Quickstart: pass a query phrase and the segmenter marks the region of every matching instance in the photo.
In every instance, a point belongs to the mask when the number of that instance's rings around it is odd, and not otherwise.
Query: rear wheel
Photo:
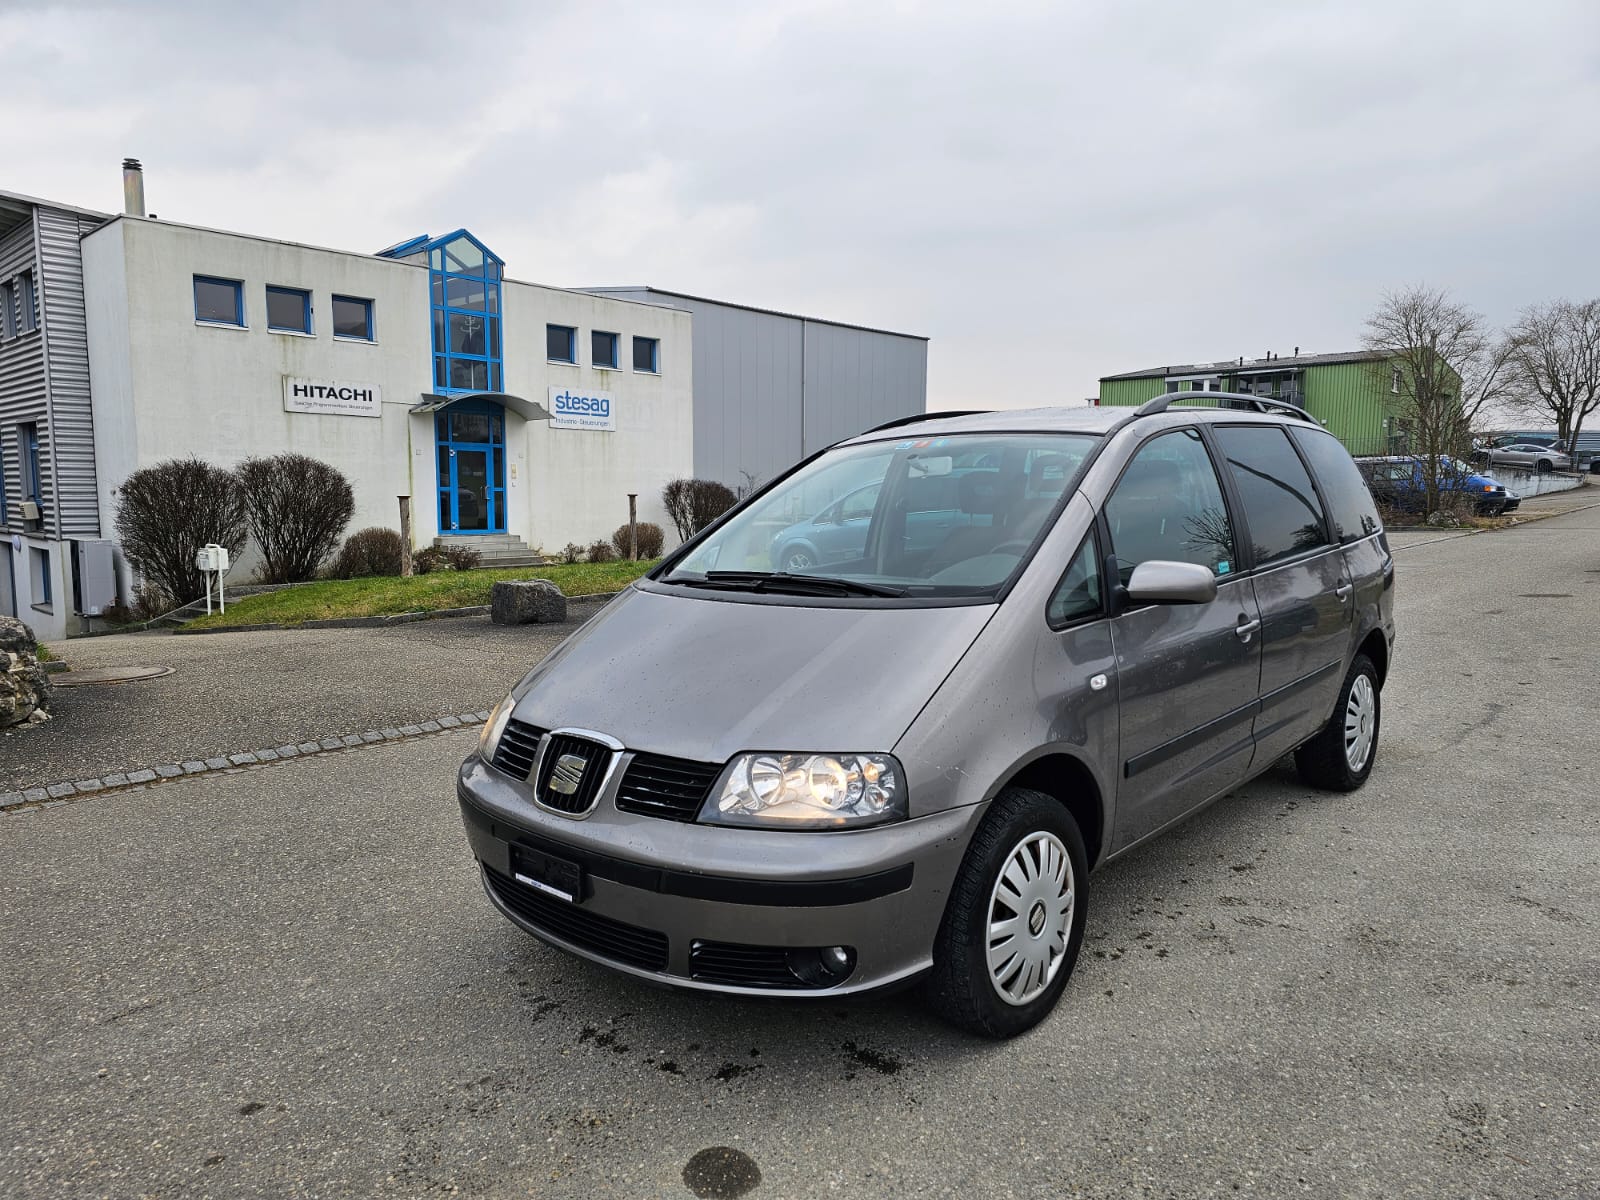
[[[1054,1008],[1073,969],[1082,944],[1086,909],[1086,855],[1081,835],[1071,815],[1052,797],[1029,789],[1008,788],[997,797],[972,840],[953,887],[934,950],[934,969],[929,985],[930,1004],[948,1021],[971,1032],[994,1038],[1009,1038],[1032,1028]]]
[[[1349,669],[1334,713],[1322,732],[1295,752],[1296,767],[1302,781],[1318,789],[1347,792],[1359,788],[1369,776],[1376,756],[1381,716],[1380,684],[1375,666],[1365,654],[1358,654]]]
[[[1551,473],[1553,470],[1553,462],[1548,459],[1540,459],[1537,464],[1537,473],[1542,475]]]
[[[815,557],[805,546],[790,546],[784,550],[780,556],[781,571],[794,573],[806,570],[815,565]]]

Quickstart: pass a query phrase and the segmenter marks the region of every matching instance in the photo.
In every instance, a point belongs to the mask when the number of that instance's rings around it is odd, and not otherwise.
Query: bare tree
[[[1397,396],[1397,407],[1412,429],[1412,450],[1421,459],[1426,513],[1442,509],[1441,497],[1470,449],[1472,429],[1481,412],[1506,392],[1510,381],[1508,345],[1492,337],[1481,314],[1451,299],[1447,292],[1419,285],[1385,294],[1378,308],[1367,320],[1364,347],[1379,356],[1368,366],[1375,386]]]
[[[193,457],[181,460],[170,460],[133,472],[117,491],[116,528],[124,555],[168,603],[184,604],[205,595],[205,577],[195,566],[196,551],[208,543],[221,544],[236,558],[247,542],[247,525],[242,491],[235,474]]]
[[[1516,390],[1523,407],[1555,422],[1561,445],[1576,456],[1578,438],[1586,419],[1600,407],[1600,299],[1579,303],[1563,300],[1527,308],[1510,331],[1511,363]]]
[[[303,455],[292,453],[244,460],[238,468],[250,531],[262,551],[263,565],[259,574],[263,582],[297,582],[314,578],[321,562],[334,550],[355,509],[352,490],[347,480],[336,468]]]

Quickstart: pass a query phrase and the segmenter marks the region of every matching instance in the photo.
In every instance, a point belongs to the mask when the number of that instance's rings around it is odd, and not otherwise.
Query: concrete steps
[[[438,536],[434,540],[434,545],[460,547],[476,551],[480,556],[480,566],[484,568],[508,568],[541,565],[545,560],[535,555],[517,534],[486,534],[465,536],[455,535]]]

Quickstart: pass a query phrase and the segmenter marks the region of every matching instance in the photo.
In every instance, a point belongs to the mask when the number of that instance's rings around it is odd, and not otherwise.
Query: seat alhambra
[[[1046,1017],[1066,987],[1083,940],[1091,873],[1292,755],[1306,785],[1345,792],[1365,782],[1377,756],[1381,695],[1393,643],[1393,561],[1367,486],[1344,447],[1303,411],[1258,398],[1207,394],[1211,407],[1180,408],[1166,395],[1138,409],[1095,408],[928,415],[856,436],[805,461],[670,554],[527,674],[493,713],[457,778],[461,813],[489,900],[513,923],[560,949],[652,982],[727,994],[827,998],[921,981],[934,1008],[962,1027],[992,1037],[1014,1036]],[[774,542],[848,497],[855,531],[813,562],[774,560]],[[937,540],[911,515],[922,509],[948,515]]]

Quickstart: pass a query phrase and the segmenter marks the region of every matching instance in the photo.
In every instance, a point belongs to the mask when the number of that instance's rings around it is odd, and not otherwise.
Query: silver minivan
[[[490,900],[509,920],[553,945],[622,972],[683,988],[748,995],[831,997],[921,981],[937,1011],[985,1036],[1013,1036],[1043,1019],[1063,992],[1082,944],[1090,873],[1292,755],[1308,786],[1351,791],[1372,771],[1393,637],[1393,559],[1366,485],[1344,447],[1301,410],[1259,398],[1206,394],[1213,407],[1180,408],[1166,395],[1136,409],[1093,408],[927,415],[851,438],[803,462],[667,557],[524,677],[494,712],[457,777],[462,816]],[[775,541],[872,484],[873,508],[846,557],[775,571]],[[946,531],[908,538],[908,499],[936,476],[954,498]]]

